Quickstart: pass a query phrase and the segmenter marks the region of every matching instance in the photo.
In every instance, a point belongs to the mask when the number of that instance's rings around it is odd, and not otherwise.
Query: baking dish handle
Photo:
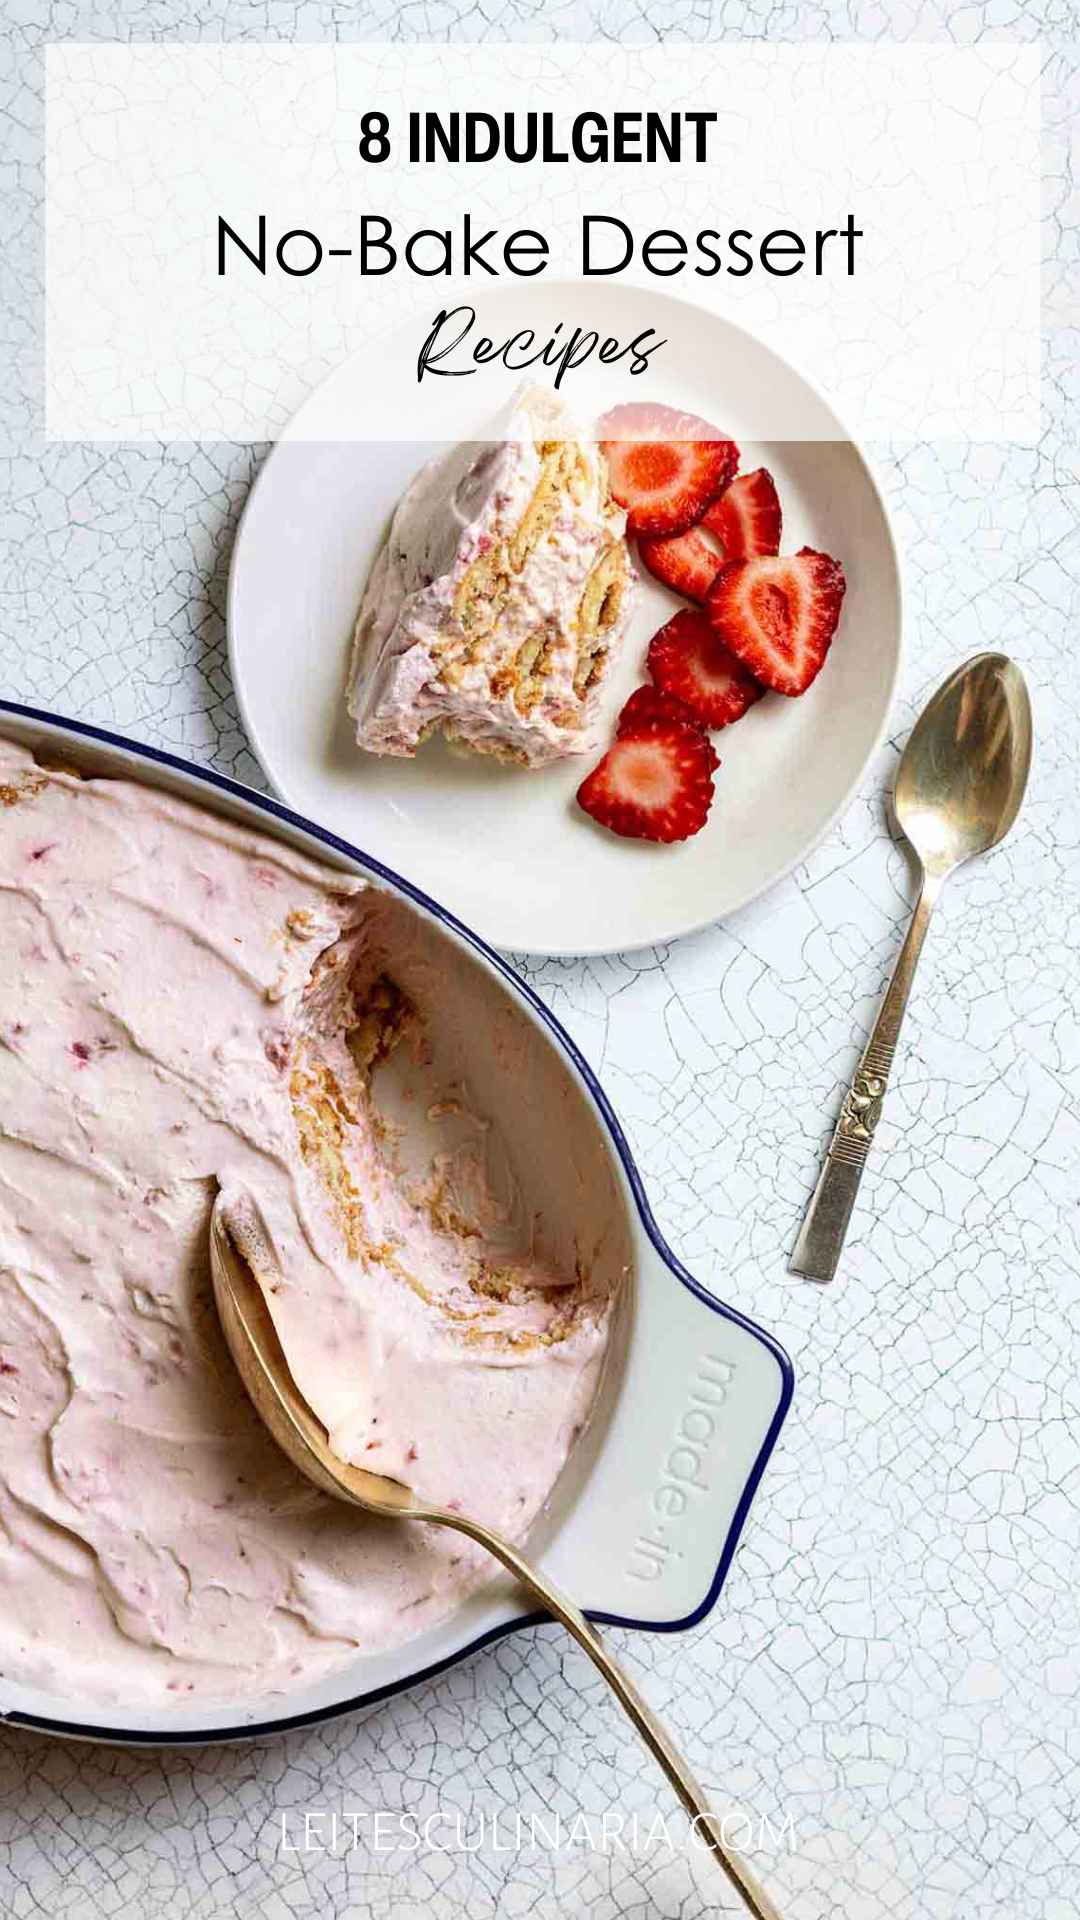
[[[790,1361],[773,1339],[685,1276],[669,1254],[644,1236],[637,1264],[636,1294],[608,1428],[589,1477],[587,1509],[555,1544],[552,1573],[565,1552],[589,1611],[608,1620],[667,1628],[693,1624],[714,1602],[791,1398],[793,1379]],[[579,1518],[587,1524],[588,1538],[572,1539]]]

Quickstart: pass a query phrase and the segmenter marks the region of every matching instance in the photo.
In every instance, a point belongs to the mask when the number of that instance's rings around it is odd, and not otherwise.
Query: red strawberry
[[[664,724],[658,720],[646,734],[619,737],[578,789],[577,802],[591,817],[621,836],[664,842],[684,840],[699,831],[706,821],[713,796],[711,745],[700,731],[680,721]]]
[[[846,585],[842,565],[824,554],[805,547],[795,556],[765,557],[727,562],[718,571],[709,595],[707,614],[719,638],[755,677],[779,693],[794,696],[804,692],[821,669],[837,626]]]
[[[664,538],[641,538],[638,543],[638,551],[643,564],[654,576],[683,596],[701,602],[705,600],[723,558],[695,527],[680,535]]]
[[[658,687],[687,707],[700,723],[717,730],[738,720],[763,694],[765,689],[728,650],[704,614],[688,608],[677,613],[654,636],[648,651],[647,667]]]
[[[738,449],[701,418],[652,403],[629,403],[610,410],[599,423],[598,432],[607,461],[611,491],[616,501],[627,509],[627,526],[632,533],[649,536],[679,534],[697,523],[709,502],[728,485],[738,466]]]
[[[711,770],[715,771],[720,761],[698,718],[683,701],[663,691],[655,685],[643,685],[635,690],[623,707],[617,722],[617,737],[622,738],[640,738],[649,737],[672,726],[688,729],[705,740],[709,751]]]
[[[779,500],[773,478],[766,469],[761,468],[738,476],[706,510],[700,524],[717,538],[724,560],[779,554],[782,518]]]

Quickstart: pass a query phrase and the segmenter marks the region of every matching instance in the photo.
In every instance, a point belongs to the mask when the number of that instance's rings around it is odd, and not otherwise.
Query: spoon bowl
[[[373,1512],[397,1517],[414,1511],[418,1504],[411,1490],[398,1481],[357,1468],[332,1453],[325,1430],[295,1384],[264,1296],[280,1277],[275,1254],[256,1205],[249,1195],[219,1192],[210,1222],[210,1269],[215,1302],[227,1344],[250,1400],[274,1439],[300,1472],[323,1492]]]
[[[990,653],[976,656],[956,670],[935,693],[917,720],[901,758],[894,791],[894,811],[898,824],[918,856],[926,873],[942,878],[969,859],[990,849],[1006,835],[1016,818],[1028,778],[1032,748],[1032,721],[1029,694],[1019,669],[1004,655]]]

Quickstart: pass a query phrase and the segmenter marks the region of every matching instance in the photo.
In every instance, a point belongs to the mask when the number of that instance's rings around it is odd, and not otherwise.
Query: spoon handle
[[[792,1272],[823,1282],[834,1279],[862,1174],[880,1115],[909,994],[940,883],[933,876],[926,876],[874,1027],[845,1096],[835,1131],[789,1264]]]
[[[546,1610],[564,1625],[604,1677],[649,1750],[654,1755],[701,1836],[755,1920],[781,1920],[778,1912],[738,1853],[726,1845],[719,1822],[710,1811],[706,1797],[656,1715],[581,1610],[544,1576],[524,1559],[510,1542],[464,1515],[437,1509],[416,1510],[415,1517],[452,1528],[470,1536],[501,1562]]]

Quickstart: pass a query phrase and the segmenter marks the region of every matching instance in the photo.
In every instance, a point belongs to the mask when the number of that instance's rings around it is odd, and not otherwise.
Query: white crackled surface
[[[1076,1715],[1080,1512],[1077,1195],[1077,701],[1076,195],[1065,137],[1077,104],[1076,13],[1069,0],[770,3],[611,0],[544,8],[535,0],[394,7],[209,0],[194,16],[176,0],[106,0],[97,8],[11,0],[0,27],[5,125],[2,339],[14,363],[1,386],[0,677],[4,693],[116,727],[257,782],[230,697],[221,615],[229,540],[257,455],[224,447],[135,451],[44,447],[39,438],[41,40],[53,37],[567,36],[1037,37],[1046,40],[1046,427],[1038,449],[913,446],[880,453],[907,555],[909,660],[890,738],[845,821],[792,879],[733,923],[671,949],[626,959],[524,965],[606,1078],[671,1243],[700,1276],[782,1335],[799,1370],[797,1401],[716,1613],[688,1637],[627,1637],[627,1653],[723,1804],[752,1808],[795,1835],[757,1851],[757,1864],[789,1920],[1070,1920],[1080,1904],[1080,1749]],[[734,1908],[696,1857],[599,1852],[285,1854],[279,1833],[307,1810],[563,1814],[667,1810],[668,1801],[580,1657],[548,1629],[519,1637],[367,1715],[251,1747],[158,1755],[90,1750],[11,1731],[0,1740],[0,1912],[117,1920],[379,1916],[696,1916]],[[908,905],[908,872],[884,825],[880,796],[918,702],[956,659],[987,645],[1015,652],[1035,690],[1039,748],[1028,810],[1008,847],[951,889],[931,943],[842,1283],[827,1293],[788,1278],[783,1267],[841,1083],[863,1035]]]

